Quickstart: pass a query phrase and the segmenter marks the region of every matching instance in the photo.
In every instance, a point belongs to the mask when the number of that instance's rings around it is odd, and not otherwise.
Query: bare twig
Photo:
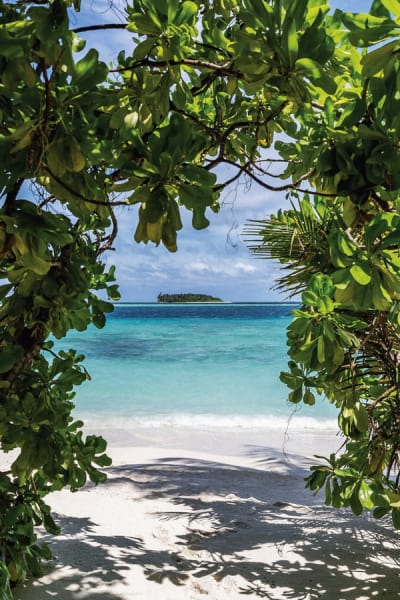
[[[398,387],[397,385],[393,385],[390,387],[376,399],[375,399],[373,403],[367,405],[367,407],[368,411],[372,411],[376,406],[386,398],[388,397],[399,388]]]
[[[97,252],[98,256],[104,252],[112,249],[112,246],[117,236],[118,232],[118,223],[112,208],[110,208],[110,216],[112,223],[112,230],[110,235],[109,235],[103,240],[104,244],[100,246]]]
[[[114,69],[110,69],[109,73],[119,73],[133,70],[138,67],[146,66],[150,68],[155,68],[173,66],[188,66],[201,68],[217,72],[223,75],[238,76],[238,72],[234,71],[229,68],[232,61],[228,61],[222,64],[219,64],[199,59],[184,58],[179,60],[155,60],[147,58],[144,58],[127,67],[119,67]]]

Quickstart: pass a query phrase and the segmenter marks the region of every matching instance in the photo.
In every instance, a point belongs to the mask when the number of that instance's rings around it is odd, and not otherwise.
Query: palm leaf
[[[279,211],[277,215],[272,215],[264,220],[249,220],[244,230],[245,240],[251,253],[257,258],[277,260],[289,272],[278,278],[275,289],[288,291],[290,296],[294,295],[304,290],[310,278],[314,273],[327,271],[326,257],[329,256],[327,234],[332,221],[328,222],[326,218],[318,213],[306,197],[299,203],[299,207],[286,211]]]

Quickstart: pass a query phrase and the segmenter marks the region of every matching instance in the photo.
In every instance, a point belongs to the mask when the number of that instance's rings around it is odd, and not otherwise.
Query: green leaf
[[[396,33],[395,25],[393,21],[389,20],[384,17],[379,17],[368,14],[342,13],[341,17],[343,22],[351,31],[349,38],[352,44],[356,46],[366,46],[380,41],[391,35]]]
[[[295,68],[298,73],[302,74],[318,87],[322,88],[325,91],[330,94],[334,94],[336,90],[337,86],[334,80],[326,73],[321,65],[315,60],[307,58],[300,58],[295,63]]]
[[[105,64],[99,61],[99,56],[98,51],[92,48],[88,52],[80,61],[76,63],[73,81],[80,84],[84,83],[91,86],[104,80],[108,72],[108,70]]]
[[[400,18],[400,5],[399,0],[381,0],[381,2],[386,9],[396,18]]]
[[[301,386],[301,380],[299,383],[299,379],[291,374],[285,372],[281,372],[280,375],[280,380],[286,385],[290,388],[294,390]]]
[[[94,460],[95,463],[102,467],[107,467],[111,465],[113,463],[112,462],[111,458],[104,454],[100,456],[96,456],[96,457]]]
[[[325,349],[325,343],[323,335],[318,337],[317,346],[317,355],[319,363],[321,364],[325,363],[326,358]]]
[[[335,43],[331,36],[322,28],[318,24],[318,17],[316,21],[312,26],[307,28],[299,40],[299,57],[304,58],[310,58],[318,61],[322,64],[325,64],[331,57],[335,49]],[[321,4],[321,10],[320,14],[323,15],[323,8]]]
[[[333,346],[333,364],[336,366],[342,365],[344,360],[345,355],[344,350],[337,342]]]
[[[337,477],[343,478],[347,478],[351,477],[351,475],[348,470],[343,469],[339,468],[335,468],[334,471],[334,475]]]
[[[373,516],[377,519],[381,519],[383,517],[388,513],[390,509],[388,508],[384,508],[379,506],[375,508],[373,512]]]
[[[398,51],[400,47],[400,43],[396,40],[391,42],[364,55],[361,61],[363,68],[362,72],[365,77],[371,77],[383,69],[392,55]]]
[[[326,314],[331,313],[334,309],[334,303],[329,296],[323,296],[322,297],[318,299],[316,307],[319,313],[326,315]]]
[[[329,471],[325,468],[316,467],[312,467],[312,473],[306,479],[306,487],[313,491],[317,491],[322,488],[326,480],[329,475]]]
[[[290,392],[288,397],[290,402],[298,404],[296,403],[298,403],[302,401],[302,388],[300,387]]]
[[[361,480],[358,495],[359,500],[363,508],[370,510],[375,506],[374,502],[372,499],[373,491],[369,485],[367,484],[365,480]]]
[[[205,216],[203,210],[194,208],[193,213],[192,224],[195,229],[200,230],[208,227],[209,223],[209,221]]]
[[[351,494],[350,499],[350,504],[351,508],[355,515],[361,515],[362,511],[363,511],[363,507],[359,499],[359,495],[355,491]]]
[[[351,241],[348,238],[344,233],[340,232],[336,232],[337,236],[337,242],[339,250],[345,255],[351,257],[349,256],[353,256],[356,250],[356,245]]]
[[[161,31],[161,24],[159,20],[154,15],[144,15],[140,13],[133,13],[130,17],[126,29],[132,32],[138,32],[143,35],[144,34],[152,36],[156,36],[160,35]]]
[[[386,494],[388,497],[390,506],[397,509],[400,509],[400,494],[395,492],[389,491],[387,491]]]
[[[209,171],[202,167],[198,166],[194,164],[189,164],[181,166],[181,173],[188,181],[202,186],[211,187],[215,185],[217,177],[215,173]]]
[[[371,281],[370,269],[366,264],[362,264],[358,263],[351,266],[350,272],[354,280],[359,284],[363,286],[368,285]]]
[[[315,403],[315,397],[313,393],[308,389],[307,389],[305,393],[303,398],[303,402],[308,405],[314,405]]]
[[[356,219],[358,214],[356,207],[349,197],[344,200],[343,207],[343,219],[345,223],[345,225],[349,227],[352,226]]]
[[[308,305],[309,306],[314,306],[316,305],[318,300],[318,296],[315,292],[310,290],[306,290],[302,295],[302,301],[303,303]]]
[[[289,63],[290,66],[294,65],[294,64],[298,57],[298,49],[299,51],[298,42],[298,34],[296,24],[294,21],[291,21],[288,29],[286,38]]]
[[[54,535],[58,535],[61,531],[60,528],[55,522],[50,512],[44,512],[43,515],[43,524],[46,531]]]
[[[354,421],[355,425],[360,432],[364,433],[368,431],[369,423],[369,419],[367,411],[362,404],[356,403],[353,409]]]
[[[198,11],[198,7],[196,3],[189,0],[185,0],[181,5],[179,10],[174,20],[174,24],[179,26],[185,24],[194,24]]]

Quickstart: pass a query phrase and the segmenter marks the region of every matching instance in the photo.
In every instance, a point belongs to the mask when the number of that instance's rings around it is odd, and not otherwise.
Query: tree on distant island
[[[224,301],[219,298],[204,294],[192,293],[185,293],[165,294],[159,293],[157,297],[157,302],[162,303],[179,303],[202,302],[215,302],[219,303]]]
[[[378,518],[391,512],[394,527],[400,527],[400,233],[399,3],[392,0],[373,0],[369,14],[329,13],[327,4],[314,0],[137,0],[126,4],[125,23],[107,22],[93,11],[93,23],[75,26],[80,0],[1,2],[0,23],[0,194],[3,202],[0,211],[0,438],[1,451],[18,450],[10,469],[0,473],[0,597],[12,599],[10,585],[40,572],[41,558],[50,558],[49,550],[38,544],[34,527],[42,525],[53,534],[58,531],[45,500],[47,493],[68,486],[77,491],[89,478],[96,483],[106,479],[100,468],[109,464],[102,437],[82,435],[82,423],[72,417],[74,388],[88,378],[81,356],[73,350],[55,351],[52,338],[63,339],[70,329],[83,330],[91,323],[101,328],[113,305],[98,297],[101,290],[113,301],[119,298],[113,269],[106,268],[103,254],[112,247],[118,231],[115,207],[137,205],[136,242],[161,244],[176,252],[181,210],[190,210],[195,229],[208,227],[207,211],[218,212],[221,191],[244,176],[269,192],[286,191],[291,207],[252,227],[256,255],[280,259],[286,269],[279,283],[284,291],[301,294],[302,304],[288,330],[290,370],[282,375],[293,403],[313,404],[316,392],[325,394],[337,408],[344,439],[343,454],[331,456],[325,466],[315,466],[307,484],[313,491],[325,485],[327,502],[337,507],[350,506],[355,513],[370,508]],[[117,28],[131,32],[135,43],[132,53],[120,52],[107,67],[94,48],[84,51],[83,33],[89,31],[112,35]]]

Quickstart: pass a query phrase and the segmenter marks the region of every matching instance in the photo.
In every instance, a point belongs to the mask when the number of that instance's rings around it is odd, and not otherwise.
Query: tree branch
[[[236,180],[242,175],[243,171],[243,169],[241,168],[239,168],[237,173],[229,179],[222,183],[221,184],[217,184],[214,188],[215,191],[218,191],[223,189],[232,183]]]
[[[95,31],[113,29],[126,29],[127,25],[128,24],[124,24],[113,23],[109,24],[106,24],[86,26],[83,26],[70,30],[74,33],[82,33],[84,32]]]
[[[4,205],[5,213],[8,215],[12,214],[15,208],[15,205],[18,194],[23,184],[24,180],[25,179],[21,178],[16,180],[13,185],[10,191],[6,195]]]
[[[48,166],[43,168],[55,181],[67,191],[78,198],[79,198],[85,202],[96,205],[101,206],[113,207],[114,206],[127,206],[130,204],[125,201],[103,201],[85,197],[84,195],[77,191],[67,184],[60,178],[52,173]]]
[[[258,177],[246,166],[242,166],[238,165],[233,161],[225,158],[220,161],[220,163],[225,163],[241,169],[245,173],[252,179],[262,187],[271,191],[285,191],[294,190],[303,193],[318,196],[334,198],[338,196],[338,194],[326,193],[318,191],[311,190],[298,188],[298,186],[305,178],[309,176],[311,172],[309,172],[304,175],[294,183],[288,184],[281,186],[273,186],[263,181]]]
[[[202,128],[210,135],[214,137],[215,136],[215,132],[213,128],[207,125],[200,120],[197,116],[190,113],[182,109],[178,109],[172,100],[170,103],[170,107],[173,111],[186,117],[191,120]]]
[[[112,246],[117,236],[118,232],[118,223],[114,212],[110,207],[110,216],[112,224],[112,229],[111,234],[101,241],[105,242],[104,245],[100,246],[97,252],[98,256],[104,252],[112,249]]]
[[[226,63],[220,65],[212,62],[196,59],[185,58],[180,60],[163,60],[165,61],[152,60],[148,58],[145,58],[135,62],[128,67],[125,67],[110,69],[109,73],[119,73],[133,70],[138,67],[146,66],[150,68],[166,67],[171,66],[189,66],[207,69],[213,71],[220,73],[222,75],[237,76],[241,75],[237,71],[233,71],[229,67],[232,61],[224,62]]]
[[[367,409],[368,411],[372,411],[381,401],[388,397],[399,388],[398,387],[397,385],[393,385],[390,387],[383,393],[377,398],[376,398],[372,404],[367,405]]]

